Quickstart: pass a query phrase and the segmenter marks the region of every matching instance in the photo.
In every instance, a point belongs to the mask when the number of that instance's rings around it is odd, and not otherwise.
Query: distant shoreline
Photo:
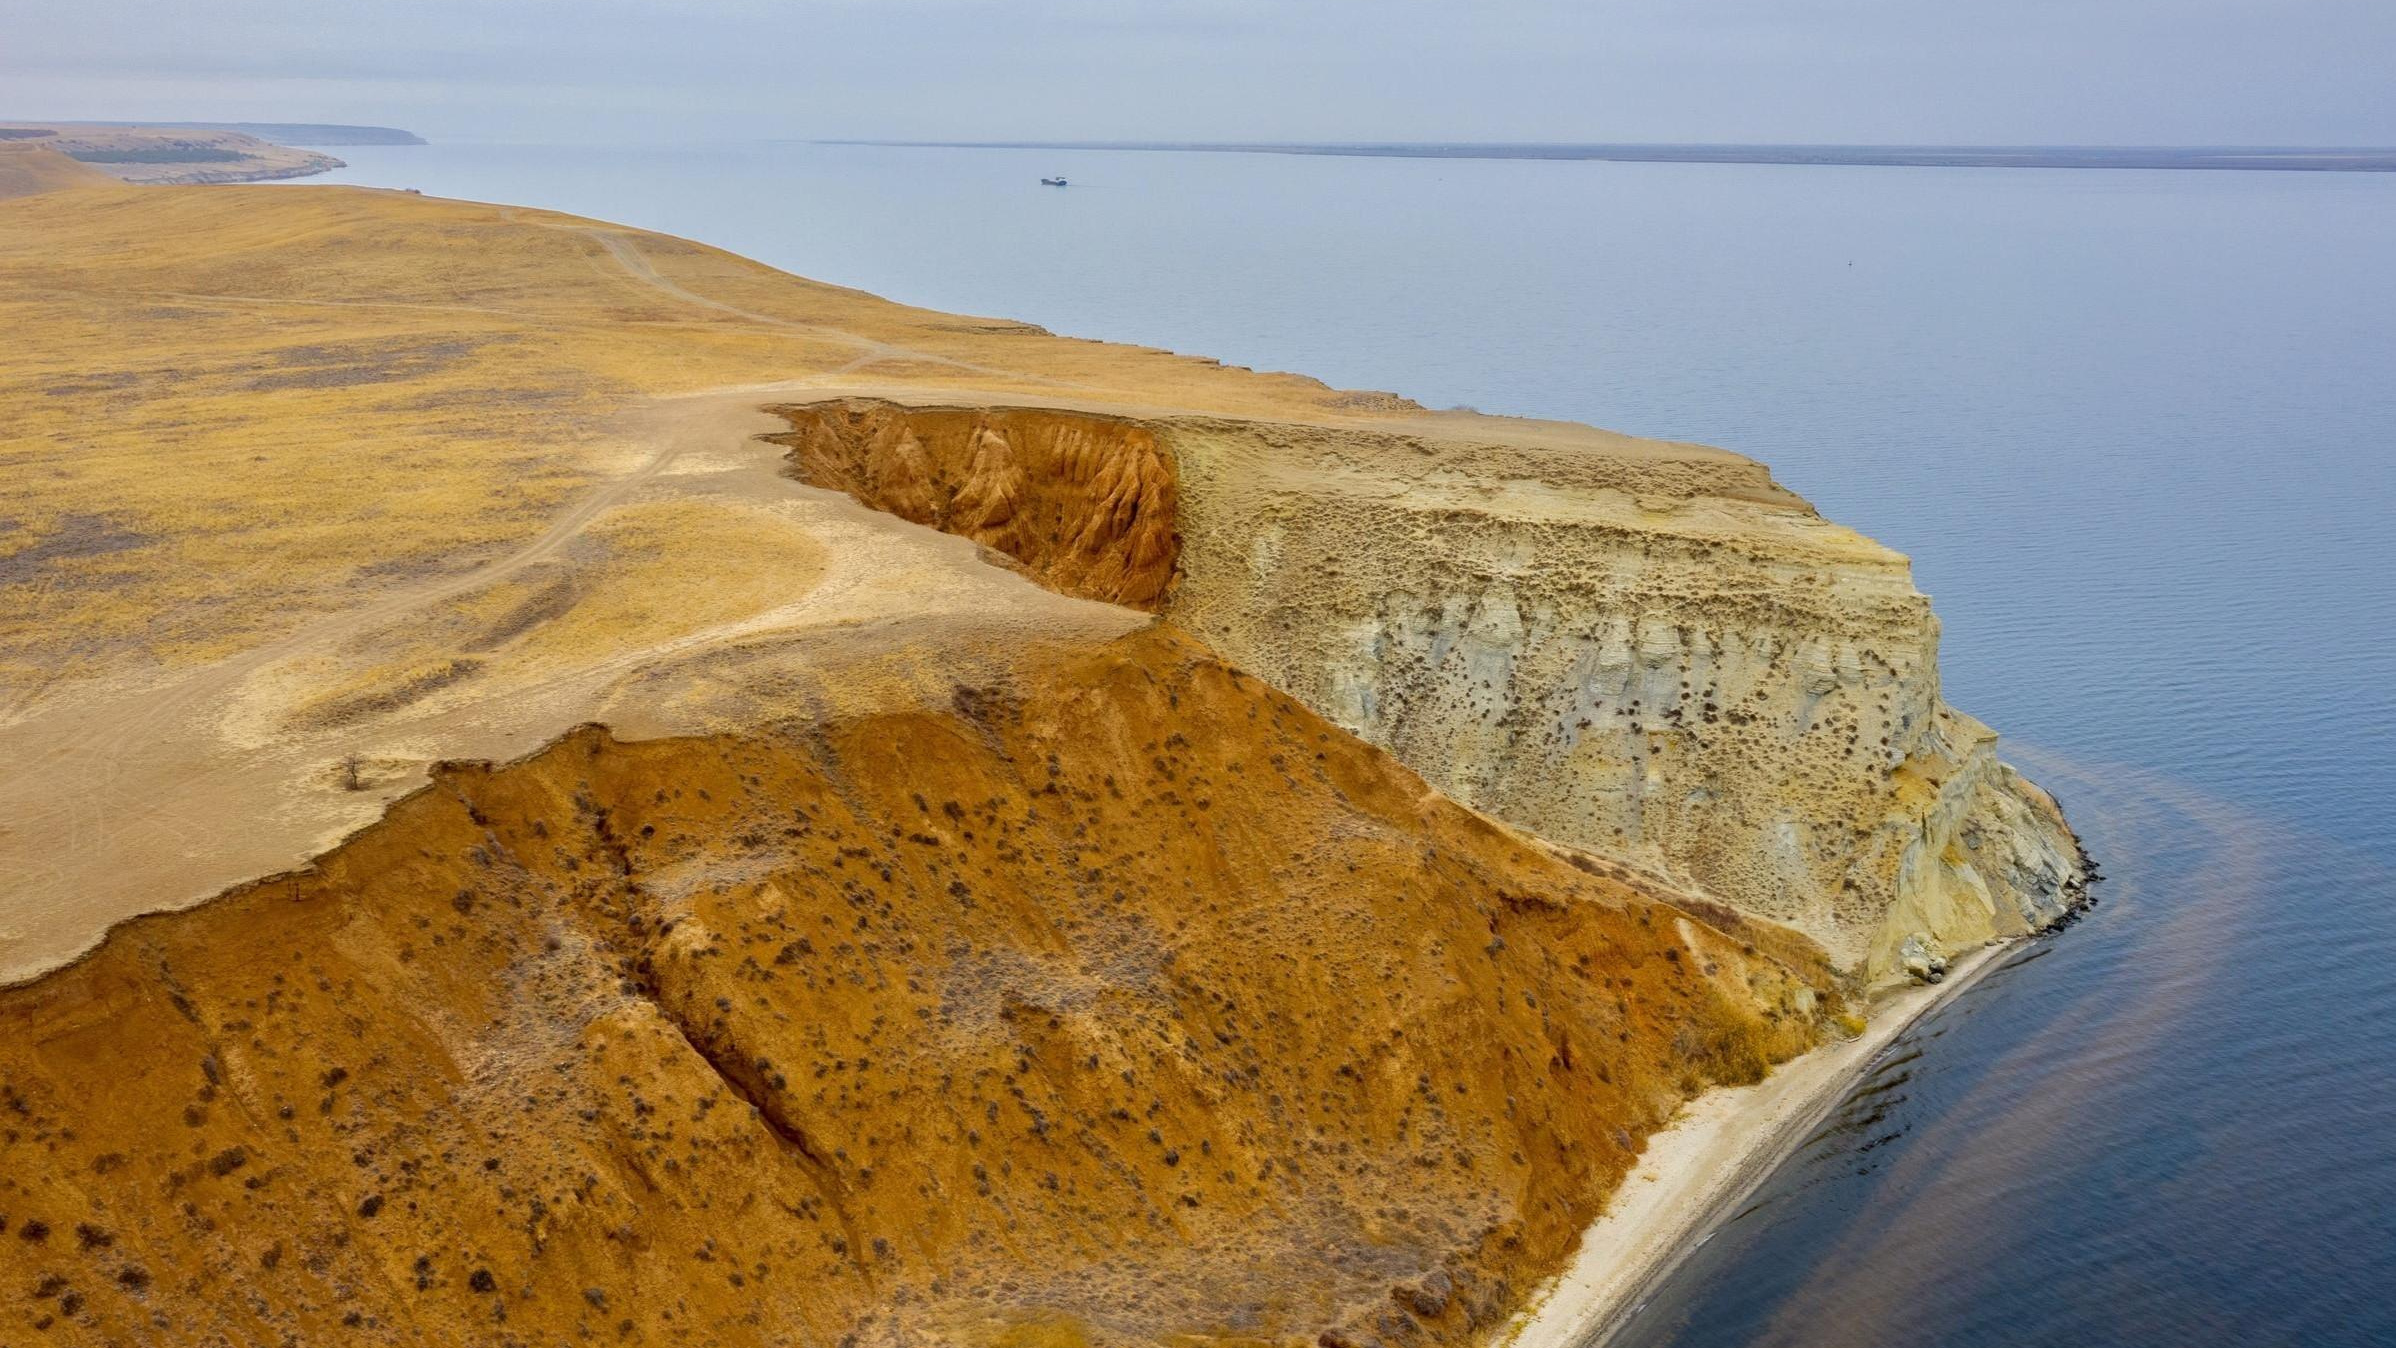
[[[2242,171],[2396,172],[2396,148],[2302,147],[2214,147],[1773,145],[1633,143],[1546,144],[1526,143],[1340,143],[1073,141],[940,141],[843,139],[813,142],[827,145],[1075,151],[1150,151],[1308,155],[1343,157],[1916,167],[2138,169]]]
[[[427,145],[425,138],[407,129],[379,126],[313,123],[176,121],[168,122],[85,121],[33,124],[54,126],[123,129],[154,128],[172,131],[207,131],[232,132],[288,147]]]
[[[258,123],[0,122],[0,143],[30,144],[51,149],[130,183],[159,186],[239,184],[307,177],[347,167],[344,161],[312,145],[420,145],[426,143],[413,133],[395,128],[320,124]]]

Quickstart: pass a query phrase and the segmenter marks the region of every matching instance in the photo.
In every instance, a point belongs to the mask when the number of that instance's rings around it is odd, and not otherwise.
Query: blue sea
[[[668,231],[907,302],[1318,375],[1334,384],[1725,446],[1758,458],[1829,514],[1907,552],[1944,620],[1947,695],[2007,734],[2014,760],[2060,795],[2108,876],[2091,919],[2020,954],[1907,1036],[1754,1201],[1658,1288],[1619,1341],[1690,1346],[2396,1345],[2396,174],[1669,164],[752,144],[642,149],[458,144],[343,148],[343,180],[552,208]]]

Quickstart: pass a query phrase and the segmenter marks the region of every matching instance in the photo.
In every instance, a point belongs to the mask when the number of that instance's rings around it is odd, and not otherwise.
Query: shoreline
[[[1896,1039],[1931,1011],[1952,1001],[2021,942],[2009,939],[1984,946],[1959,959],[1941,984],[1912,984],[1885,998],[1860,1036],[1822,1047],[1780,1066],[1758,1085],[1714,1089],[1690,1102],[1667,1127],[1649,1136],[1639,1163],[1610,1197],[1606,1211],[1585,1229],[1570,1262],[1490,1341],[1505,1348],[1601,1348],[1644,1306],[1650,1293],[1802,1144]]]

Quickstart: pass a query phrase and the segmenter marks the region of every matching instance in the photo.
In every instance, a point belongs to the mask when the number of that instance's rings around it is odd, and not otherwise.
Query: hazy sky
[[[2396,145],[2396,0],[1133,0],[0,0],[0,117],[309,120],[392,123],[438,138],[663,139],[739,134],[801,137],[1692,140]]]

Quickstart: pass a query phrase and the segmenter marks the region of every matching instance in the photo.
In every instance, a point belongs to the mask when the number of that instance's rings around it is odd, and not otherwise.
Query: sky
[[[403,126],[439,140],[661,141],[724,138],[1670,141],[2001,144],[2396,144],[2396,0],[679,0],[0,0],[0,118],[333,121]]]

